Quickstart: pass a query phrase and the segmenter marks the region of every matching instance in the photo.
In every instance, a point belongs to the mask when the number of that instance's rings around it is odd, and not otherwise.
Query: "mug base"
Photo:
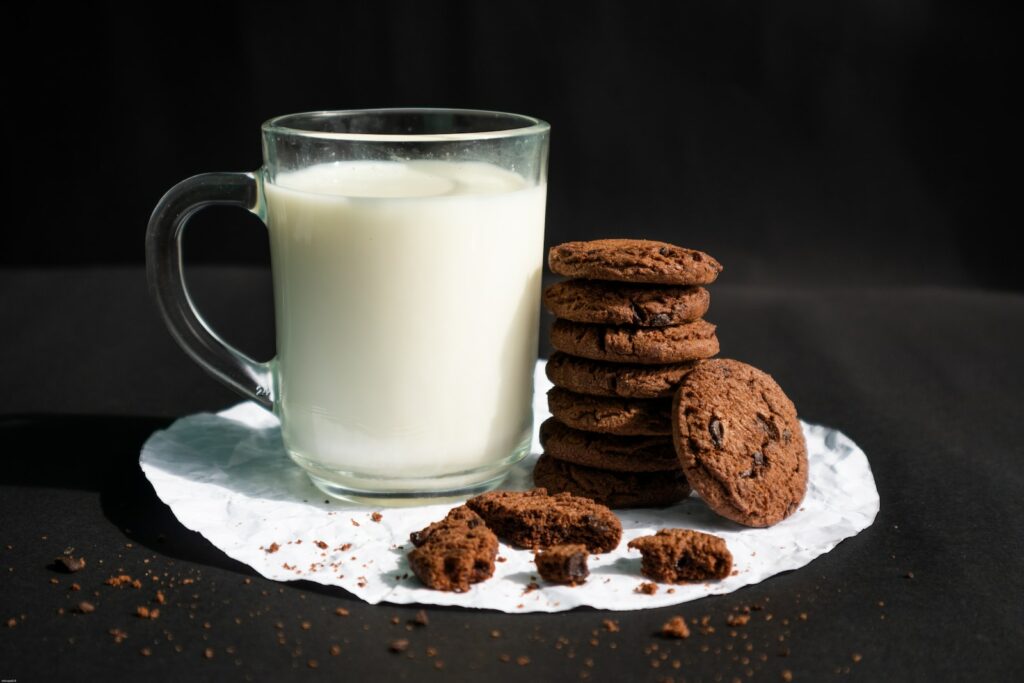
[[[511,455],[497,462],[481,467],[449,474],[425,477],[385,477],[349,472],[329,470],[294,453],[288,455],[303,468],[315,486],[329,496],[346,501],[391,507],[436,504],[461,500],[495,488],[503,482],[513,466],[522,460],[530,451],[532,440],[531,430]]]

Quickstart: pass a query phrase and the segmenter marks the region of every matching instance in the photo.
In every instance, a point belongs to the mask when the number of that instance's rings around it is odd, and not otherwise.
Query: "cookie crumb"
[[[89,614],[94,612],[96,608],[93,604],[87,601],[83,601],[78,603],[76,609],[79,613],[84,614]],[[9,621],[8,626],[13,626]]]
[[[144,647],[139,650],[141,656],[147,657],[151,655],[152,653],[151,648],[147,647]]]
[[[524,666],[529,665],[531,661],[529,657],[524,655],[522,655],[516,658],[516,663],[520,666]]]
[[[403,652],[407,650],[409,646],[409,641],[406,639],[397,639],[389,642],[389,650],[395,653],[399,653]]]
[[[616,633],[620,631],[620,626],[619,628],[618,622],[610,619],[605,619],[601,622],[606,631],[610,633]]]
[[[793,680],[793,674],[791,670],[786,669],[781,672],[781,677],[784,682],[789,683]]]
[[[215,654],[214,648],[205,648],[203,652],[203,657],[206,659],[213,659]]]
[[[327,549],[329,545],[325,542],[321,540],[317,540],[313,542],[318,548],[323,549]]]
[[[426,612],[422,609],[417,612],[412,621],[415,624],[421,626],[427,626],[429,623],[429,619]]]
[[[492,629],[490,632],[490,636],[492,639],[496,639],[501,637],[502,636],[502,632],[500,630],[496,629]]]
[[[859,653],[853,653],[851,656],[852,661],[856,663],[859,663],[862,659],[862,655]]]
[[[269,546],[264,549],[267,554],[276,553],[280,548],[278,543],[274,542]]]
[[[65,554],[59,557],[55,558],[55,563],[65,571],[69,573],[77,572],[85,568],[86,564],[86,561],[84,557],[75,557],[66,552]]]
[[[314,669],[318,668],[319,664],[317,660],[313,659],[308,659],[307,664],[308,668],[313,669]]]
[[[750,614],[732,614],[727,617],[726,622],[730,627],[743,626],[747,624],[750,620]]]
[[[680,639],[684,639],[690,637],[690,631],[684,618],[678,615],[673,617],[662,626],[661,633],[664,637]]]
[[[106,579],[104,583],[114,587],[119,587],[132,584],[133,580],[129,575],[122,574],[115,576],[111,576]]]
[[[346,617],[350,615],[350,611],[347,609],[342,607],[338,607],[335,611],[336,616]]]
[[[634,590],[634,592],[643,594],[648,595],[653,595],[657,593],[658,589],[657,584],[650,582],[643,582],[637,586]]]
[[[381,513],[377,511],[374,511],[371,515],[371,521],[379,523],[383,518],[383,517]]]

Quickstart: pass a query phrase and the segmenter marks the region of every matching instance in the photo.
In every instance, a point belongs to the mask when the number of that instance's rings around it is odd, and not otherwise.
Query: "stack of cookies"
[[[547,374],[555,386],[547,395],[552,418],[541,424],[540,437],[545,452],[534,469],[534,483],[553,492],[567,491],[616,508],[664,506],[685,498],[691,491],[673,443],[672,401],[677,387],[698,360],[712,357],[720,351],[714,325],[702,320],[711,300],[705,285],[712,283],[723,269],[715,259],[701,252],[655,241],[618,239],[566,243],[550,249],[549,266],[554,273],[571,278],[546,288],[543,303],[557,318],[550,335],[555,352],[547,362]]]

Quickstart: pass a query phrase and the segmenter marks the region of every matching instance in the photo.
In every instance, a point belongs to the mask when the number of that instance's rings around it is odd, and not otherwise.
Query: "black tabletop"
[[[882,508],[873,526],[800,569],[730,594],[667,608],[615,613],[584,609],[558,614],[510,614],[426,606],[427,625],[413,623],[419,606],[367,605],[340,589],[265,580],[183,527],[157,498],[138,467],[139,448],[151,432],[192,411],[220,409],[240,400],[198,369],[174,344],[151,306],[141,268],[90,270],[29,270],[0,272],[3,390],[0,394],[0,577],[0,679],[207,679],[282,680],[301,676],[357,679],[556,680],[1012,680],[1024,664],[1024,568],[1021,525],[1024,521],[1024,295],[965,289],[777,289],[715,285],[709,319],[718,324],[723,356],[739,358],[771,372],[793,400],[804,419],[840,428],[866,451],[875,475]],[[269,275],[263,270],[212,268],[189,273],[200,308],[226,336],[260,358],[274,352]],[[664,640],[656,632],[674,614],[708,622],[685,640]],[[68,574],[53,562],[69,546],[86,559],[85,569]],[[728,616],[750,609],[749,623],[729,626]],[[118,587],[105,582],[123,574],[139,582]],[[138,607],[160,610],[157,619],[138,616]],[[405,652],[390,652],[390,642],[408,640]]]

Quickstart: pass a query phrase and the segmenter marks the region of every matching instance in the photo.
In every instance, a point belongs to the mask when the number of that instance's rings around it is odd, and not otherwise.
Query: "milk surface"
[[[546,185],[530,186],[519,175],[486,163],[431,161],[393,162],[358,161],[323,164],[283,174],[265,183],[266,219],[270,236],[276,312],[278,362],[277,407],[287,450],[300,463],[318,468],[321,476],[352,476],[371,489],[373,477],[428,477],[481,468],[510,456],[530,436],[533,365],[536,360]]]

